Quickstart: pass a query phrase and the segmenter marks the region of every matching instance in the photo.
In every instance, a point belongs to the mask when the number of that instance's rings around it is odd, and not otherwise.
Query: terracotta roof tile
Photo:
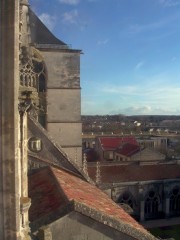
[[[127,137],[99,137],[100,144],[102,145],[103,150],[107,151],[108,150],[114,150],[119,147],[122,143],[129,143],[133,144],[138,145],[138,144],[135,138],[131,136]]]
[[[128,215],[112,201],[107,196],[106,194],[101,191],[96,187],[76,177],[69,177],[67,173],[63,173],[63,175],[61,170],[53,169],[53,173],[55,174],[58,181],[60,185],[63,189],[65,194],[70,201],[73,200],[77,200],[75,201],[83,203],[86,205],[97,210],[105,213],[109,215],[110,214],[114,216],[119,216],[122,221],[124,216],[126,222],[128,217],[129,220],[129,215]],[[134,220],[132,222],[136,224]],[[131,218],[130,216],[130,220],[132,220]]]
[[[52,173],[46,168],[44,168],[43,171],[38,171],[38,173],[32,174],[29,178],[29,196],[31,199],[31,204],[29,218],[30,216],[30,221],[34,221],[34,220],[43,216],[66,204],[67,203],[67,199],[61,194],[60,193],[57,189],[55,181],[52,181]]]
[[[101,181],[104,183],[117,183],[121,182],[138,181],[162,180],[167,179],[171,179],[180,178],[180,165],[174,164],[162,164],[158,165],[120,165],[102,166],[100,167],[101,177]],[[88,172],[90,177],[95,180],[96,171],[96,167],[94,166],[88,166]]]
[[[123,143],[125,144],[121,144],[120,147],[115,151],[118,153],[127,157],[129,157],[136,153],[140,150],[140,147],[137,145],[130,143]]]
[[[111,219],[111,221],[115,221],[118,225],[123,224],[127,227],[132,228],[137,231],[152,237],[148,232],[129,215],[120,207],[114,202],[103,192],[95,186],[70,173],[58,168],[46,167],[33,174],[29,177],[29,194],[32,200],[32,204],[30,208],[30,212],[31,220],[35,220],[40,217],[49,213],[56,212],[57,209],[64,206],[73,201],[75,210],[81,211],[86,214],[93,218],[99,214],[106,218]],[[86,207],[88,210],[87,212],[83,212]],[[153,238],[146,238],[149,239],[155,239]],[[80,206],[84,206],[81,209]]]

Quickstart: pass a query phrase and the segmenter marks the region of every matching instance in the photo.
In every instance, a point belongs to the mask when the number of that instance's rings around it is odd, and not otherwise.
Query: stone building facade
[[[135,218],[147,227],[158,226],[166,226],[180,223],[180,164],[163,164],[143,165],[136,164],[128,165],[122,165],[112,164],[107,165],[103,164],[99,165],[99,177],[100,181],[98,183],[99,187],[109,195],[114,201],[122,206],[127,205],[131,208],[131,212]],[[88,163],[88,174],[95,182],[97,177],[97,165]]]
[[[81,118],[81,105],[80,98],[81,94],[80,85],[80,58],[81,50],[75,50],[71,48],[66,44],[54,36],[31,10],[26,0],[22,2],[21,9],[22,32],[21,43],[20,86],[20,91],[21,95],[25,92],[29,93],[33,102],[31,113],[41,124],[59,144],[70,158],[74,159],[75,157],[79,160],[78,164],[81,165],[82,153],[81,133],[82,129]],[[28,78],[26,75],[28,72]]]

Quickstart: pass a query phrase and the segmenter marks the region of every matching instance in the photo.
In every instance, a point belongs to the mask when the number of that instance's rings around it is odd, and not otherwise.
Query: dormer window
[[[42,149],[42,143],[41,139],[40,139],[36,137],[33,137],[29,139],[28,144],[29,150],[33,152],[40,152]]]

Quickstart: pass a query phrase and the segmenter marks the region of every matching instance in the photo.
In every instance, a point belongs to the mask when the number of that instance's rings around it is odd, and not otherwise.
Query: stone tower
[[[19,105],[19,64],[21,32],[21,23],[19,19],[20,7],[18,0],[11,1],[9,0],[2,0],[0,8],[0,75],[0,142],[0,220],[0,239],[7,240],[20,240],[29,239],[28,212],[30,204],[30,200],[27,193],[27,162],[26,139],[24,133],[27,133],[26,116],[26,103],[22,101]]]
[[[72,49],[71,47],[55,37],[29,8],[29,18],[31,34],[31,46],[35,49],[37,58],[44,64],[43,71],[39,76],[39,83],[38,92],[40,103],[45,114],[41,113],[39,116],[39,121],[43,126],[57,142],[68,156],[73,160],[77,159],[77,164],[82,165],[82,146],[81,135],[82,131],[81,114],[81,99],[80,76],[80,58],[81,50]]]
[[[23,93],[28,92],[29,95],[33,103],[33,108],[31,108],[31,113],[49,133],[61,147],[66,154],[80,166],[82,163],[82,147],[81,134],[82,130],[81,117],[81,100],[80,77],[80,58],[81,50],[75,50],[54,36],[32,11],[28,5],[27,0],[22,1],[21,18],[22,25],[21,40],[22,45],[21,50],[20,81],[20,88],[21,98],[25,97]]]

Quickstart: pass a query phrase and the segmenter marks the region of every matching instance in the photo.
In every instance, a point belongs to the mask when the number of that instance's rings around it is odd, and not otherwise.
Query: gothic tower
[[[39,121],[62,148],[67,155],[72,159],[77,159],[77,164],[82,165],[82,146],[81,135],[82,131],[81,114],[81,99],[80,76],[80,58],[81,50],[72,49],[71,47],[54,36],[29,8],[29,13],[31,33],[31,46],[33,46],[39,54],[39,59],[42,59],[44,66],[43,71],[39,78],[39,95],[40,103],[46,115],[41,114],[39,117]]]
[[[2,0],[0,10],[0,91],[0,158],[0,234],[0,239],[7,240],[20,240],[29,239],[28,212],[30,204],[30,200],[27,193],[27,155],[25,133],[27,132],[26,117],[26,111],[27,107],[24,101],[19,102],[19,60],[21,44],[20,45],[21,37],[21,30],[22,24],[20,20],[20,6],[18,0],[11,1],[9,0]]]
[[[21,29],[21,52],[20,75],[20,88],[21,98],[25,97],[24,93],[27,91],[33,103],[30,113],[34,116],[49,133],[61,147],[66,154],[80,165],[82,165],[82,147],[81,134],[82,130],[81,117],[81,100],[80,77],[80,58],[81,50],[72,49],[71,47],[55,37],[39,19],[28,6],[27,1],[22,1],[21,22],[23,23]]]

